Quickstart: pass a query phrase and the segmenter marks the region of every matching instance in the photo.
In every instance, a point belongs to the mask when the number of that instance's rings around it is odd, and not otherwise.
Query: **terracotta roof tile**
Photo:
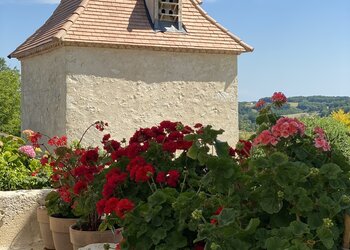
[[[182,13],[182,17],[186,32],[155,32],[149,20],[146,8],[143,0],[62,0],[56,10],[43,26],[39,29],[11,54],[10,57],[14,57],[21,58],[45,49],[50,47],[66,45],[92,46],[115,47],[121,46],[160,49],[166,49],[184,51],[191,50],[191,51],[219,53],[239,53],[252,51],[254,49],[246,44],[215,21],[199,6],[201,0],[182,0],[183,6]]]

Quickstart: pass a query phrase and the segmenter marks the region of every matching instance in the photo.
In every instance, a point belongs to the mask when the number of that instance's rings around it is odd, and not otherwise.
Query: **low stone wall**
[[[44,204],[44,198],[50,190],[48,189],[41,190],[29,190],[7,191],[0,191],[0,250],[42,250],[43,248],[42,242],[40,238],[40,233],[39,226],[36,215],[36,209],[40,204]]]

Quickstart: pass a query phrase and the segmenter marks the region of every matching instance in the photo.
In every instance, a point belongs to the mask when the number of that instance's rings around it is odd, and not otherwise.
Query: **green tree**
[[[16,68],[12,69],[7,65],[5,59],[0,58],[0,132],[16,135],[20,135],[20,76],[19,72]]]

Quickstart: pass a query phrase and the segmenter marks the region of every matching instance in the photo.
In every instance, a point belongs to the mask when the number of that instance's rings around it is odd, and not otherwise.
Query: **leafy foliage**
[[[19,151],[19,147],[24,145],[24,141],[22,139],[12,136],[7,136],[5,137],[0,137],[0,190],[6,191],[10,190],[27,189],[39,189],[45,187],[50,187],[49,178],[51,174],[50,168],[47,166],[42,166],[39,160],[30,158],[24,154]]]
[[[338,121],[331,117],[324,117],[313,116],[309,117],[305,117],[301,119],[307,126],[307,134],[311,134],[315,127],[320,127],[326,132],[328,140],[333,148],[333,154],[338,155],[338,160],[340,160],[342,155],[346,158],[343,160],[347,162],[345,164],[339,163],[340,164],[345,165],[349,162],[350,158],[350,132],[348,127],[344,124]]]
[[[11,134],[18,136],[20,135],[20,75],[18,70],[9,68],[3,58],[0,58],[0,112],[0,132]]]
[[[269,105],[261,109],[257,121],[260,127],[252,145],[259,146],[260,152],[249,160],[251,179],[250,185],[252,190],[251,197],[258,205],[260,210],[258,212],[262,227],[258,229],[255,236],[258,248],[267,249],[334,249],[341,244],[341,234],[343,230],[343,215],[350,207],[350,200],[348,195],[350,191],[349,172],[350,168],[349,163],[340,148],[345,146],[349,139],[345,127],[331,118],[304,118],[306,126],[302,125],[298,133],[292,132],[294,127],[302,123],[294,119],[286,119],[277,117]],[[273,145],[265,141],[257,140],[266,129],[272,130],[271,137],[276,137],[276,141]],[[321,136],[326,144],[326,137],[329,142],[331,150],[327,147],[318,147],[316,139]],[[281,120],[285,122],[279,128],[278,125]],[[282,137],[277,128],[283,130]]]
[[[340,110],[332,112],[332,118],[340,122],[345,125],[350,129],[350,112],[346,113],[345,113],[343,109],[340,109]]]

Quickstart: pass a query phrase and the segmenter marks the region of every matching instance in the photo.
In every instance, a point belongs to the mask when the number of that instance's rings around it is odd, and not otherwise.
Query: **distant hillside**
[[[288,103],[282,109],[277,111],[278,114],[283,115],[295,117],[316,114],[314,115],[326,116],[330,115],[334,111],[341,109],[345,110],[346,112],[350,112],[350,97],[339,97],[317,96],[309,96],[305,97],[301,96],[297,96],[295,97],[288,97]],[[239,102],[239,126],[240,130],[247,131],[252,131],[256,129],[255,120],[258,112],[255,108],[256,102]],[[262,98],[267,102],[269,102],[269,98]]]

